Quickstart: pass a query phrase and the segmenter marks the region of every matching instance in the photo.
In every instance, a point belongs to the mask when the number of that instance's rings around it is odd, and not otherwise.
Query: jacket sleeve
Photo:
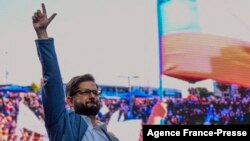
[[[54,46],[54,41],[53,37],[45,40],[36,40],[36,43],[38,55],[42,66],[42,70],[44,82],[43,91],[43,103],[45,115],[45,123],[47,128],[51,127],[58,123],[62,120],[64,115],[66,114],[65,101],[65,97],[63,84],[57,59],[57,58]]]

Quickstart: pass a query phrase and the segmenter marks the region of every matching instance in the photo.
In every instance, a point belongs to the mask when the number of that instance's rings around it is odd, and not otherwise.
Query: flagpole
[[[159,84],[158,93],[161,99],[163,98],[163,81],[162,77],[163,63],[162,58],[163,60],[162,51],[162,41],[161,37],[162,33],[162,27],[161,18],[162,14],[161,16],[161,11],[160,6],[161,0],[157,0],[157,12],[158,28],[158,40],[159,56]]]

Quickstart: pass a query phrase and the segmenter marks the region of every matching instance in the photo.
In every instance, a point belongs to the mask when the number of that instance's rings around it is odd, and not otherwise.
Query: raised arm
[[[47,30],[46,30],[51,21],[53,20],[56,15],[57,14],[53,14],[49,19],[47,16],[46,9],[44,4],[42,4],[42,12],[41,10],[37,10],[34,14],[32,18],[33,22],[33,26],[36,32],[38,39],[36,42],[38,54],[42,67],[43,77],[44,81],[43,92],[43,103],[45,114],[45,121],[47,128],[50,128],[57,124],[62,118],[66,112],[65,105],[65,98],[62,80],[55,50],[54,45],[54,41],[52,38],[48,38]]]

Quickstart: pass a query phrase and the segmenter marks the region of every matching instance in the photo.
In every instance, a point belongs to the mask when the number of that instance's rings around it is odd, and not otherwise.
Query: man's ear
[[[67,106],[68,104],[70,108],[73,107],[73,98],[68,96],[66,99]]]

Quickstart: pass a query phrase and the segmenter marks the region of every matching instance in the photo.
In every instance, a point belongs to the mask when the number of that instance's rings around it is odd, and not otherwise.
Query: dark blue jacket
[[[37,49],[39,58],[42,65],[42,69],[44,81],[43,92],[42,90],[43,96],[43,103],[45,115],[45,124],[50,141],[81,141],[86,131],[88,126],[81,116],[73,112],[68,112],[65,107],[65,96],[64,91],[63,84],[58,63],[56,54],[54,46],[54,40],[51,38],[44,40],[36,40]],[[110,141],[112,141],[114,137],[107,135]]]

